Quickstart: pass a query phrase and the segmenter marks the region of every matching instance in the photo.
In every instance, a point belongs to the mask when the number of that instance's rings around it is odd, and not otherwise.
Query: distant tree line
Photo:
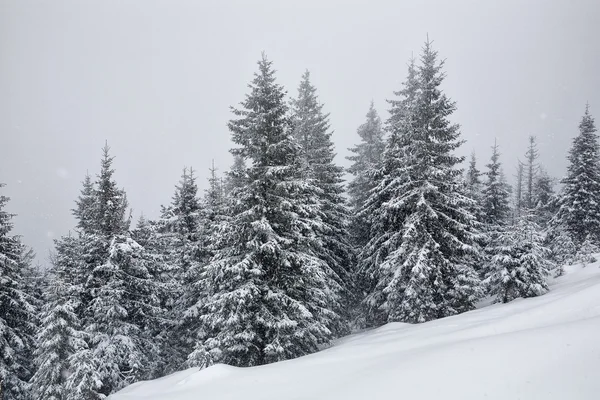
[[[0,382],[5,400],[99,400],[136,381],[155,378],[186,367],[206,367],[219,362],[241,367],[261,365],[310,354],[357,328],[374,327],[390,322],[420,323],[473,310],[480,299],[491,295],[498,303],[547,293],[549,275],[561,275],[563,264],[592,262],[600,241],[600,173],[598,136],[587,105],[568,156],[569,166],[559,191],[540,163],[535,137],[531,137],[522,162],[517,163],[515,185],[508,184],[500,159],[499,145],[494,141],[490,159],[482,172],[473,153],[465,168],[456,151],[463,143],[458,125],[449,120],[457,106],[441,89],[444,65],[428,39],[418,60],[409,60],[405,82],[389,101],[389,118],[382,122],[372,102],[364,123],[358,129],[359,143],[350,149],[352,166],[346,171],[336,164],[329,120],[307,71],[302,77],[297,94],[292,100],[276,81],[272,64],[263,54],[246,96],[229,121],[235,163],[224,176],[218,176],[214,166],[210,169],[208,190],[198,194],[196,171],[185,167],[169,204],[162,207],[158,220],[139,219],[133,228],[126,193],[116,184],[109,146],[104,146],[98,175],[85,177],[73,211],[77,223],[72,233],[56,240],[50,267],[46,271],[32,266],[33,254],[11,230],[12,215],[3,210],[9,198],[0,197]],[[345,187],[344,173],[352,174]]]

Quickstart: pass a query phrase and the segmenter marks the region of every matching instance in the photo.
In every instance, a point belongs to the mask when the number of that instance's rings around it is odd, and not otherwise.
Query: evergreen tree
[[[556,195],[554,191],[554,179],[550,177],[544,168],[540,167],[533,188],[533,197],[534,199],[533,204],[535,205],[537,222],[542,228],[546,228],[552,216],[556,213],[555,200]]]
[[[366,113],[366,122],[359,126],[357,132],[362,142],[350,149],[353,155],[347,157],[353,164],[348,168],[348,172],[353,175],[353,179],[348,183],[348,193],[350,198],[349,205],[353,213],[350,227],[352,239],[355,246],[360,249],[368,242],[370,225],[367,216],[358,214],[365,204],[371,190],[375,187],[376,183],[375,177],[378,170],[381,166],[383,152],[385,147],[384,136],[384,132],[382,128],[381,120],[372,101],[367,115]]]
[[[77,228],[82,232],[90,233],[96,231],[98,227],[93,225],[97,218],[96,199],[94,190],[94,185],[88,172],[82,183],[83,187],[81,193],[76,202],[76,208],[71,210],[77,221]]]
[[[558,211],[552,222],[554,226],[563,225],[577,246],[581,246],[587,236],[591,234],[590,238],[594,243],[598,243],[600,231],[600,186],[599,147],[594,120],[589,111],[589,106],[586,106],[585,113],[579,126],[580,133],[574,140],[568,156],[569,164],[566,177],[562,180],[563,188],[558,200]]]
[[[504,228],[499,244],[496,246],[490,269],[491,273],[487,279],[491,294],[495,295],[497,301],[505,303],[520,297],[533,297],[541,295],[548,291],[547,277],[552,266],[548,260],[550,250],[543,245],[544,239],[535,220],[533,212],[530,210],[521,217],[516,225]]]
[[[402,236],[401,232],[394,233],[407,214],[404,210],[397,208],[388,214],[385,206],[395,196],[399,196],[404,190],[405,171],[404,166],[405,149],[410,143],[408,132],[419,89],[418,75],[415,60],[411,58],[408,67],[408,74],[401,90],[394,93],[398,99],[388,100],[391,107],[389,111],[391,116],[386,122],[389,136],[386,142],[380,169],[375,175],[376,183],[369,196],[358,213],[356,217],[370,222],[368,241],[359,254],[358,274],[362,291],[366,297],[363,303],[364,324],[368,326],[374,326],[383,324],[387,322],[387,314],[380,311],[379,305],[385,301],[384,294],[380,289],[376,290],[380,274],[380,264],[402,243]]]
[[[109,154],[109,147],[104,146],[100,173],[94,185],[86,178],[74,214],[78,219],[78,236],[73,239],[64,238],[57,243],[57,271],[69,271],[68,279],[58,276],[67,286],[48,307],[38,337],[72,337],[72,343],[60,349],[50,343],[38,350],[36,359],[48,367],[49,375],[37,377],[36,387],[42,391],[47,389],[57,377],[58,371],[68,371],[62,383],[69,399],[87,399],[102,398],[136,380],[150,378],[155,375],[156,366],[151,360],[156,359],[157,351],[149,324],[159,313],[160,308],[156,300],[157,289],[153,273],[155,269],[154,262],[140,245],[133,240],[129,231],[128,205],[125,192],[118,188],[113,178],[112,158]],[[57,330],[51,325],[66,318],[73,319],[73,326],[65,326]],[[74,315],[68,315],[71,308]]]
[[[196,340],[195,335],[199,323],[197,319],[185,317],[187,310],[197,302],[199,294],[197,286],[202,269],[210,257],[210,253],[206,247],[207,235],[204,231],[206,227],[206,220],[201,200],[198,195],[198,189],[193,168],[184,168],[180,182],[176,185],[174,194],[170,205],[162,209],[161,216],[156,225],[158,236],[159,246],[162,250],[164,259],[168,266],[165,272],[165,286],[171,289],[163,302],[170,311],[170,327],[166,326],[167,356],[169,360],[166,367],[168,372],[177,371],[184,363],[188,355],[192,352]]]
[[[593,239],[588,235],[577,252],[574,258],[574,261],[582,264],[584,267],[591,263],[593,263],[597,261],[596,257],[597,253],[600,253],[600,250],[596,244],[595,244]]]
[[[42,310],[41,325],[36,337],[37,345],[35,353],[35,363],[37,370],[31,381],[34,398],[53,400],[67,400],[69,391],[66,386],[68,376],[73,368],[70,363],[74,354],[79,350],[87,347],[84,339],[84,335],[80,330],[80,322],[75,309],[81,304],[79,296],[81,287],[76,284],[76,278],[73,274],[78,256],[77,252],[78,244],[76,238],[68,236],[56,242],[57,248],[57,255],[53,257],[49,278],[49,284],[47,289],[44,293],[44,305]]]
[[[523,187],[525,178],[524,173],[524,164],[520,161],[518,161],[517,169],[515,186],[514,195],[513,220],[513,224],[516,224],[523,214],[523,210],[525,204],[524,199]]]
[[[13,226],[11,220],[14,215],[7,212],[3,209],[10,198],[0,195],[0,380],[5,398],[19,400],[29,399],[29,389],[27,383],[33,372],[30,355],[34,345],[34,340],[33,336],[36,310],[33,304],[33,299],[25,290],[25,284],[23,274],[23,246],[18,236],[10,235]],[[1,189],[5,184],[0,184]]]
[[[481,179],[482,174],[477,167],[477,161],[474,151],[471,156],[465,176],[465,192],[468,197],[473,200],[472,205],[469,210],[479,223],[483,220],[482,209],[482,193],[483,187]]]
[[[317,251],[320,258],[327,263],[329,270],[334,272],[334,278],[343,290],[340,296],[345,302],[344,310],[335,310],[347,318],[350,312],[350,308],[353,303],[354,287],[352,266],[354,262],[351,246],[349,242],[350,237],[347,226],[349,218],[344,195],[343,178],[344,170],[335,164],[334,160],[335,154],[329,126],[328,115],[323,112],[323,105],[319,103],[315,88],[310,81],[310,75],[307,70],[303,75],[298,90],[298,97],[291,102],[291,112],[293,131],[293,135],[301,147],[301,157],[304,167],[301,174],[317,187],[317,206],[321,214],[321,224],[317,232],[322,244]],[[336,335],[348,334],[348,329],[344,320],[338,320],[335,326],[330,326]]]
[[[301,150],[291,134],[283,88],[276,83],[271,63],[263,56],[241,109],[234,109],[234,114],[239,117],[229,122],[233,142],[240,147],[231,151],[249,161],[247,184],[234,193],[238,199],[230,213],[231,217],[221,237],[217,239],[219,246],[205,273],[208,297],[191,310],[203,323],[198,335],[195,357],[205,354],[204,360],[239,366],[252,366],[292,358],[316,351],[319,345],[328,342],[331,334],[328,327],[335,316],[336,292],[326,264],[320,260],[314,250],[319,218],[314,206],[315,189],[302,178]]]
[[[535,183],[538,177],[539,165],[536,161],[539,157],[539,153],[537,147],[535,136],[530,136],[528,149],[525,155],[526,161],[525,181],[526,189],[524,196],[524,203],[527,210],[533,210],[536,208],[535,195]]]
[[[497,143],[494,143],[491,159],[487,165],[486,178],[482,192],[483,216],[483,221],[485,225],[492,226],[502,226],[507,223],[510,213],[510,188],[503,178],[501,161],[499,159],[500,155]]]
[[[387,146],[384,162],[384,177],[368,202],[367,209],[375,214],[375,233],[362,254],[363,270],[369,271],[376,281],[375,287],[365,300],[369,312],[375,315],[374,322],[398,321],[421,322],[470,310],[480,295],[480,283],[471,265],[472,257],[478,257],[475,242],[475,221],[468,209],[473,201],[463,194],[461,179],[462,171],[458,167],[463,159],[452,154],[461,143],[458,125],[451,124],[448,118],[457,107],[441,91],[439,87],[443,80],[442,63],[437,60],[437,54],[427,40],[416,76],[409,66],[409,77],[402,93],[403,99],[392,103],[391,136]]]

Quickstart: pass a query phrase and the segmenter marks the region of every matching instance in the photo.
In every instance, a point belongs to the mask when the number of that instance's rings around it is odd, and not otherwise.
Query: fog
[[[587,102],[593,115],[600,119],[600,1],[586,1],[351,1],[305,0],[301,2],[274,1],[50,1],[0,0],[0,181],[8,184],[0,192],[13,198],[6,210],[16,213],[15,230],[38,254],[38,260],[45,264],[54,239],[69,232],[75,224],[70,212],[87,171],[94,175],[99,169],[101,149],[107,140],[115,157],[116,180],[126,191],[135,215],[158,216],[159,205],[168,203],[184,166],[193,166],[198,172],[200,188],[204,188],[212,158],[222,174],[231,164],[229,133],[225,124],[232,117],[229,107],[243,100],[262,50],[274,63],[278,80],[294,97],[302,72],[307,68],[330,117],[340,164],[346,165],[347,148],[357,142],[356,128],[362,123],[372,99],[383,119],[387,118],[387,103],[404,79],[411,54],[418,55],[427,33],[446,62],[445,92],[458,104],[453,119],[462,125],[463,155],[475,150],[481,169],[488,160],[495,137],[499,143],[506,174],[513,175],[518,157],[525,153],[528,135],[538,136],[540,160],[552,176],[561,177],[566,165],[565,156]]]

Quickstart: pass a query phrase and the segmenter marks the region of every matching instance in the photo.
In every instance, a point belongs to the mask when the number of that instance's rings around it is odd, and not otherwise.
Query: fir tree
[[[125,192],[118,188],[113,178],[112,158],[109,154],[109,147],[104,146],[100,173],[94,185],[86,178],[74,215],[78,218],[78,236],[73,240],[64,239],[57,243],[58,270],[70,270],[68,283],[74,293],[70,298],[57,298],[53,308],[47,310],[39,335],[47,334],[66,335],[70,330],[78,334],[73,336],[77,343],[71,346],[74,353],[69,356],[53,357],[56,348],[48,346],[39,351],[36,358],[42,362],[55,359],[56,365],[50,366],[53,371],[64,370],[66,364],[70,366],[64,385],[70,398],[102,398],[136,380],[154,377],[156,366],[151,362],[157,354],[149,325],[160,309],[156,299],[156,286],[152,273],[155,269],[154,262],[144,249],[131,238],[129,227],[128,205]],[[71,327],[61,332],[54,331],[51,324],[68,310],[59,308],[68,305],[72,308],[79,327]],[[45,383],[41,382],[37,387],[44,387]]]
[[[465,193],[472,200],[472,204],[469,210],[479,223],[483,220],[482,209],[482,195],[483,185],[480,177],[483,175],[477,167],[477,160],[474,151],[471,155],[468,167],[465,176]]]
[[[323,112],[323,105],[319,103],[315,88],[310,81],[310,75],[307,70],[303,75],[298,90],[298,97],[291,102],[291,111],[293,131],[293,135],[301,147],[301,157],[304,167],[301,174],[318,188],[316,202],[321,214],[321,224],[317,232],[322,244],[317,251],[320,258],[327,263],[329,270],[334,272],[334,278],[340,287],[344,289],[340,295],[344,300],[346,310],[335,310],[347,318],[353,301],[354,290],[353,272],[350,267],[354,264],[351,246],[349,242],[350,237],[347,227],[349,218],[344,196],[343,177],[344,170],[335,164],[334,160],[335,154],[329,126],[328,115]],[[337,321],[340,323],[330,327],[338,336],[349,332],[344,321]]]
[[[491,294],[495,295],[497,301],[505,303],[520,297],[533,297],[541,295],[548,291],[547,277],[552,266],[548,260],[550,250],[543,245],[544,239],[539,228],[534,219],[533,211],[529,211],[513,226],[505,227],[500,240],[496,246],[492,260],[489,277],[487,279]]]
[[[539,154],[537,147],[535,136],[530,136],[528,149],[525,155],[526,162],[525,169],[525,184],[524,203],[527,210],[533,210],[536,208],[535,195],[535,182],[537,181],[539,169],[539,164],[535,161],[539,158]]]
[[[563,225],[577,246],[581,246],[587,236],[591,234],[590,238],[594,243],[598,243],[600,231],[600,192],[599,147],[594,120],[589,111],[589,106],[586,106],[585,113],[579,126],[580,133],[574,140],[568,156],[569,164],[566,177],[562,180],[563,188],[558,200],[558,211],[552,222],[553,226]]]
[[[83,187],[81,193],[76,202],[76,208],[71,210],[77,221],[77,228],[82,232],[90,233],[96,231],[98,227],[94,226],[94,222],[97,221],[97,215],[95,191],[94,186],[89,173],[87,173],[82,183]]]
[[[159,245],[163,252],[164,259],[168,266],[164,274],[166,278],[165,285],[171,289],[163,302],[170,311],[170,327],[166,326],[168,360],[167,371],[171,372],[179,369],[193,349],[196,340],[195,335],[199,322],[196,318],[189,318],[185,316],[188,309],[197,303],[199,294],[197,286],[203,268],[210,256],[206,241],[208,236],[204,231],[207,227],[202,203],[198,195],[198,188],[193,168],[184,168],[180,182],[176,185],[174,194],[170,205],[162,209],[161,216],[156,225]]]
[[[554,179],[550,177],[544,168],[540,167],[533,188],[533,195],[536,212],[536,216],[538,223],[542,228],[546,228],[550,220],[556,212],[555,201],[556,195],[554,191]]]
[[[376,183],[375,177],[378,170],[381,166],[383,152],[385,147],[384,138],[384,133],[379,115],[374,107],[374,103],[372,101],[367,115],[366,113],[366,122],[359,126],[357,132],[362,142],[350,149],[353,155],[347,157],[353,164],[348,168],[348,172],[353,175],[353,179],[348,183],[348,192],[350,199],[349,204],[350,208],[353,212],[353,216],[350,227],[354,245],[360,250],[368,241],[370,226],[367,216],[358,214],[365,204],[371,190],[375,187]]]
[[[374,318],[376,322],[396,321],[421,322],[470,310],[480,295],[479,281],[470,263],[473,257],[478,257],[475,242],[475,221],[468,209],[473,201],[463,194],[461,180],[462,171],[457,167],[463,160],[452,153],[461,145],[459,126],[451,124],[448,118],[457,107],[438,88],[444,79],[443,62],[437,61],[437,55],[428,40],[424,47],[417,75],[409,67],[409,77],[402,93],[403,99],[392,103],[391,136],[387,146],[384,162],[384,177],[369,200],[367,210],[375,212],[375,233],[363,252],[363,269],[370,271],[376,282],[375,287],[365,300],[370,313],[381,315]]]
[[[0,195],[0,379],[4,397],[8,399],[22,400],[29,399],[29,389],[27,383],[33,372],[30,355],[34,342],[35,308],[33,304],[33,299],[25,290],[26,286],[23,275],[23,246],[18,236],[10,235],[13,226],[11,220],[14,215],[3,210],[10,198]],[[5,184],[0,184],[1,189]]]
[[[74,354],[82,348],[87,348],[84,338],[84,334],[80,331],[80,322],[75,309],[81,304],[79,296],[81,287],[76,284],[76,278],[73,274],[76,268],[78,243],[76,238],[68,236],[56,242],[57,252],[53,258],[49,278],[49,284],[44,296],[44,306],[42,311],[41,324],[36,339],[38,345],[35,352],[35,363],[37,370],[31,381],[32,385],[32,392],[35,398],[54,400],[64,400],[68,399],[67,379],[73,367],[70,363]]]
[[[484,187],[482,191],[483,219],[484,224],[491,226],[502,226],[507,223],[510,213],[510,188],[503,178],[501,161],[499,159],[500,155],[497,143],[494,143],[491,159],[487,165],[486,178],[484,182]]]
[[[584,267],[591,263],[593,263],[597,261],[596,257],[597,253],[600,253],[600,250],[591,237],[588,235],[577,252],[574,258],[574,261],[582,264]]]
[[[525,205],[524,198],[523,187],[525,178],[524,165],[521,161],[518,161],[515,185],[514,196],[513,219],[513,224],[516,224],[523,214],[524,203]]]
[[[381,276],[379,265],[402,243],[402,234],[396,231],[406,215],[405,211],[397,208],[388,214],[385,206],[394,196],[398,196],[404,191],[404,166],[406,153],[405,149],[410,143],[408,132],[414,110],[419,88],[418,76],[415,61],[412,57],[408,65],[408,74],[401,90],[393,93],[399,98],[387,101],[392,107],[389,111],[391,116],[386,122],[389,135],[384,151],[380,170],[375,174],[376,183],[356,217],[369,221],[369,231],[368,242],[363,246],[359,255],[358,275],[362,291],[367,297],[363,302],[364,324],[368,326],[380,325],[386,323],[388,317],[386,313],[380,311],[380,306],[385,300],[383,291],[375,288]]]
[[[332,319],[338,317],[332,311],[336,298],[333,282],[328,281],[327,265],[320,260],[313,250],[318,214],[310,197],[314,189],[302,179],[301,150],[291,135],[283,88],[276,84],[271,62],[263,57],[242,108],[232,110],[238,118],[229,122],[233,140],[239,147],[231,151],[251,162],[247,169],[247,184],[236,192],[237,201],[215,254],[205,273],[208,297],[188,312],[197,316],[202,322],[194,357],[207,354],[201,359],[239,366],[252,366],[292,358],[316,351],[320,344],[327,343],[330,337],[329,325]]]

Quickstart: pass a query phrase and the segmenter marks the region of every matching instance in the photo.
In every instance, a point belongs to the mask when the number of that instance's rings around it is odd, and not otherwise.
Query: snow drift
[[[224,365],[215,365],[204,370],[188,369],[154,381],[136,383],[109,397],[113,400],[151,400],[244,399],[248,400],[291,399],[426,399],[466,400],[471,399],[535,399],[552,400],[600,398],[600,271],[598,262],[584,268],[580,266],[567,267],[565,276],[553,280],[550,293],[540,297],[516,300],[510,303],[489,305],[471,312],[418,325],[393,323],[371,331],[355,334],[339,340],[335,346],[315,354],[284,362],[254,368],[237,368]]]

